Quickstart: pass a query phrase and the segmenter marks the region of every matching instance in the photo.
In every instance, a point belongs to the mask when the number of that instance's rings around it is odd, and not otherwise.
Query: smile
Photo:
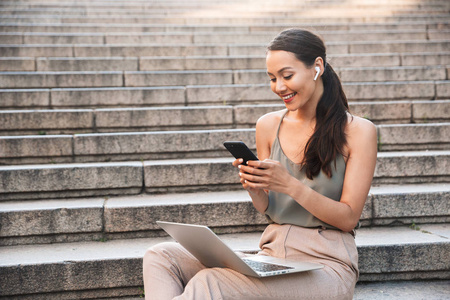
[[[285,101],[289,101],[293,99],[292,98],[298,93],[295,92],[293,93],[292,93],[286,96],[282,96],[281,98]]]

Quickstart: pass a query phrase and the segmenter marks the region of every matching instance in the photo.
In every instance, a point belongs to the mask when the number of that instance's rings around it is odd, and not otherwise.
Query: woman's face
[[[267,72],[270,78],[270,83],[272,91],[280,97],[284,102],[287,108],[291,111],[303,108],[307,105],[313,105],[314,110],[323,92],[323,84],[320,77],[314,82],[316,71],[314,66],[307,68],[303,62],[297,59],[293,53],[285,51],[277,50],[275,51],[269,51],[266,58]]]

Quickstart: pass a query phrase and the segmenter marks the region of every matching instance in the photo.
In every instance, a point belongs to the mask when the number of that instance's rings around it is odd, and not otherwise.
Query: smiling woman
[[[335,159],[337,154],[344,154],[343,147],[346,143],[345,129],[347,122],[348,103],[340,81],[333,69],[326,61],[326,49],[322,40],[312,33],[308,31],[291,29],[284,31],[275,38],[268,47],[268,52],[266,60],[268,74],[271,80],[272,91],[280,96],[284,101],[288,110],[296,110],[301,114],[300,118],[312,116],[315,128],[314,134],[309,140],[304,150],[305,151],[303,161],[308,178],[311,179],[319,173],[321,168],[327,175],[331,175],[329,164]],[[332,132],[331,137],[327,133]],[[274,76],[271,72],[276,72]],[[298,101],[293,101],[296,97]]]
[[[256,210],[265,215],[269,223],[261,238],[259,255],[266,255],[294,260],[321,263],[325,268],[300,273],[262,278],[249,277],[229,269],[207,268],[180,246],[173,243],[160,244],[149,249],[144,257],[144,281],[147,299],[352,299],[355,285],[358,277],[358,256],[354,239],[354,230],[361,215],[374,173],[377,151],[377,138],[375,126],[367,120],[351,115],[339,78],[327,62],[324,43],[319,37],[305,30],[292,29],[281,32],[268,46],[266,63],[272,91],[284,102],[286,109],[264,115],[258,121],[256,127],[256,142],[259,161],[251,160],[244,164],[242,159],[236,159],[232,164],[239,169],[240,183],[248,192]]]

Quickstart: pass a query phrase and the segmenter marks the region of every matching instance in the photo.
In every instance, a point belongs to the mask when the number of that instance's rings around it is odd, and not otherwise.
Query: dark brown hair
[[[306,67],[312,67],[317,57],[322,57],[324,64],[324,72],[322,76],[324,91],[316,110],[316,123],[314,133],[308,141],[304,150],[304,158],[302,162],[302,166],[305,170],[307,177],[311,179],[319,174],[321,169],[328,177],[332,176],[331,162],[336,162],[336,157],[338,153],[344,155],[343,149],[347,142],[346,137],[345,130],[347,123],[347,113],[349,110],[348,103],[339,78],[331,66],[326,62],[326,48],[321,38],[314,34],[308,31],[300,29],[289,29],[282,32],[274,38],[267,48],[270,51],[280,50],[294,53],[297,59],[304,63]]]

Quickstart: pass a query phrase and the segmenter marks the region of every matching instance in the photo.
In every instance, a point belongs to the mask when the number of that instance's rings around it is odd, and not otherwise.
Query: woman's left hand
[[[240,176],[245,180],[250,187],[255,188],[274,191],[287,194],[294,178],[289,173],[287,170],[280,162],[268,159],[263,160],[265,161],[249,161],[247,165],[240,165]]]

